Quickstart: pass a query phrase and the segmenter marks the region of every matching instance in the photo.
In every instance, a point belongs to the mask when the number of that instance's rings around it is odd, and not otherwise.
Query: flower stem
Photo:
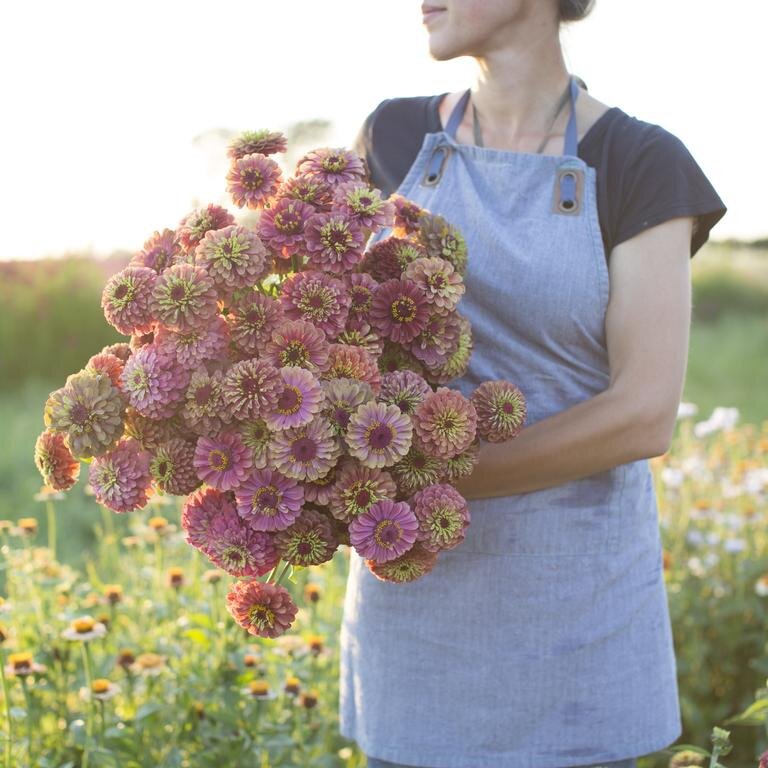
[[[5,651],[0,647],[0,674],[2,677],[2,685],[4,697],[5,711],[7,730],[4,756],[5,754],[4,764],[5,768],[11,768],[12,721],[10,711],[10,695],[8,683],[5,672]]]
[[[90,706],[90,711],[86,721],[86,738],[82,764],[82,768],[88,768],[89,758],[89,752],[92,735],[92,727],[94,712],[92,693],[92,675],[90,654],[87,641],[82,641],[81,647],[86,684]]]
[[[21,675],[21,682],[25,701],[27,730],[28,750],[28,757],[30,766],[34,765],[33,754],[33,740],[32,717],[32,711],[31,701],[27,684],[26,675]]]
[[[56,561],[56,518],[55,507],[51,499],[46,499],[47,520],[48,526],[48,546],[51,551],[53,560]]]

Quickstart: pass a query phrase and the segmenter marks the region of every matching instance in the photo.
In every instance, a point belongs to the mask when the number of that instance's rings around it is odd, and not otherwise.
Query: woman
[[[529,409],[525,428],[509,443],[482,445],[474,474],[457,487],[470,500],[471,522],[464,542],[441,553],[432,572],[405,585],[379,581],[352,550],[341,636],[340,731],[367,752],[370,767],[413,766],[440,768],[559,768],[590,765],[635,766],[635,757],[666,747],[682,734],[673,643],[664,583],[656,503],[648,459],[668,451],[684,380],[691,306],[689,261],[727,209],[681,141],[660,127],[637,119],[590,96],[566,70],[559,41],[559,24],[587,16],[587,0],[435,0],[441,8],[425,13],[431,55],[438,61],[469,54],[478,64],[477,82],[466,92],[385,100],[367,117],[357,149],[367,157],[374,184],[388,194],[395,191],[451,221],[468,241],[469,266],[460,311],[473,323],[474,349],[466,375],[452,384],[468,395],[482,380],[507,378],[522,388]]]

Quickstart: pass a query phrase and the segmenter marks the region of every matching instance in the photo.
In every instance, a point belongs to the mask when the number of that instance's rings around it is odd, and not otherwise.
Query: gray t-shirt
[[[704,173],[681,140],[660,126],[640,120],[613,106],[591,126],[578,144],[578,156],[595,169],[600,226],[607,258],[614,246],[655,225],[672,218],[691,215],[696,217],[691,246],[691,258],[707,240],[711,229],[726,212],[727,208]],[[366,118],[357,135],[353,149],[368,162],[372,183],[387,197],[398,188],[421,147],[424,133],[442,131],[438,109],[439,102],[445,94],[384,99]]]

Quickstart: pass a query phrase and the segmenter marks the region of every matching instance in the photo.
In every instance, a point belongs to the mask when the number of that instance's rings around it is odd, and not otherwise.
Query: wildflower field
[[[349,554],[344,546],[322,567],[294,568],[283,580],[300,607],[291,631],[277,638],[257,638],[240,628],[225,609],[224,597],[232,579],[184,541],[179,499],[155,494],[146,509],[118,515],[97,503],[83,477],[67,495],[40,492],[40,478],[32,460],[34,442],[42,427],[40,406],[64,374],[81,366],[94,349],[117,340],[101,316],[97,300],[105,275],[86,272],[83,264],[62,262],[44,275],[30,267],[9,268],[0,284],[0,343],[2,347],[0,421],[6,429],[0,450],[0,638],[3,695],[0,710],[0,764],[7,767],[118,766],[128,768],[170,766],[365,766],[361,752],[337,733],[338,632]],[[764,384],[768,366],[768,261],[765,255],[706,248],[694,260],[694,323],[686,388],[671,451],[651,461],[657,489],[665,573],[675,640],[684,733],[675,747],[640,759],[641,768],[689,765],[751,767],[768,747],[768,399]]]

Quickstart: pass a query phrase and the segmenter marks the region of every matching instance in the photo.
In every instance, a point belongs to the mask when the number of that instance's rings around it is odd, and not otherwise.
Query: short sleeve
[[[639,143],[627,159],[624,169],[621,190],[621,202],[613,245],[617,245],[646,229],[676,217],[695,216],[691,244],[691,258],[708,239],[710,230],[726,213],[727,208],[707,177],[682,141],[676,136],[660,126],[653,125],[644,140]]]

